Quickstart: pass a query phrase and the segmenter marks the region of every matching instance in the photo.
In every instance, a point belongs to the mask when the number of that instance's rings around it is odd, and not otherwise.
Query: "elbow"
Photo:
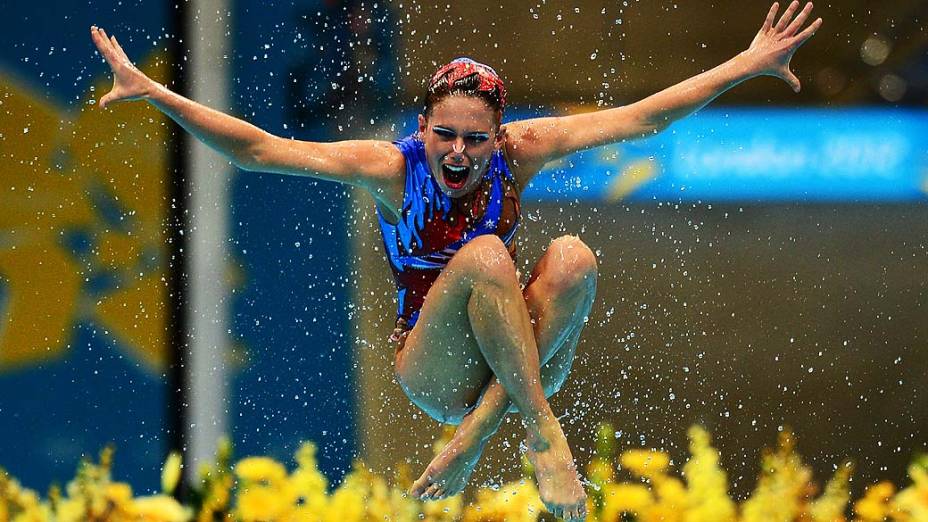
[[[272,139],[268,136],[246,146],[240,148],[235,152],[230,159],[233,165],[238,168],[245,171],[260,171],[265,170],[268,163],[269,151]]]
[[[627,106],[626,109],[629,113],[634,123],[635,128],[639,137],[646,137],[655,135],[661,132],[671,125],[675,119],[673,113],[667,109],[654,104],[650,99],[647,98]]]
[[[653,136],[663,131],[670,126],[673,121],[674,120],[667,115],[662,113],[647,118],[643,118],[640,123],[641,135],[642,137]]]
[[[250,172],[262,170],[260,162],[252,158],[239,155],[230,159],[233,166],[241,170]]]

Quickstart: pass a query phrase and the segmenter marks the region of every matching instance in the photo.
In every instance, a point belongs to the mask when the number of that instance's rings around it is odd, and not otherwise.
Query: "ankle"
[[[536,452],[543,452],[550,448],[552,444],[552,437],[549,431],[537,426],[526,425],[526,433],[525,442],[529,450]]]
[[[523,415],[522,418],[523,425],[527,431],[540,433],[550,428],[554,425],[558,424],[558,420],[550,408],[539,409],[538,413]]]
[[[472,413],[464,418],[458,428],[457,435],[469,438],[472,441],[482,445],[487,443],[499,429],[501,422]]]

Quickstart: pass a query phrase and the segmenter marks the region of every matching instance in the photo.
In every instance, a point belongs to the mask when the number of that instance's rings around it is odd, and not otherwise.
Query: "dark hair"
[[[457,95],[474,97],[483,100],[489,108],[495,112],[498,125],[501,121],[506,94],[503,82],[492,68],[468,59],[458,59],[440,68],[431,79],[427,87],[424,102],[424,113],[428,118],[435,104],[450,96]]]

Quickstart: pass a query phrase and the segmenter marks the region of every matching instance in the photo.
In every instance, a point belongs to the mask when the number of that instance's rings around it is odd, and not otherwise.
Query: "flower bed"
[[[391,484],[358,461],[340,486],[330,491],[327,480],[318,470],[314,445],[306,443],[296,452],[294,469],[290,472],[283,464],[267,457],[249,457],[232,464],[230,443],[223,442],[214,463],[200,469],[200,479],[188,505],[182,505],[171,496],[180,476],[181,461],[177,455],[169,456],[162,471],[162,495],[134,497],[130,485],[111,479],[112,449],[104,449],[98,462],[82,462],[74,479],[63,490],[53,487],[44,499],[0,470],[0,522],[161,522],[214,521],[257,522],[390,520],[395,521],[533,521],[550,517],[540,501],[533,481],[527,478],[492,489],[478,489],[475,501],[466,505],[460,496],[433,502],[419,502],[403,494],[411,482],[408,468],[401,467]],[[868,488],[863,497],[851,503],[848,485],[853,468],[849,462],[843,463],[819,493],[809,468],[802,463],[789,432],[782,433],[776,448],[764,452],[758,484],[750,497],[739,505],[729,497],[726,473],[719,466],[719,454],[711,445],[709,434],[697,426],[689,429],[690,459],[675,473],[668,455],[659,451],[632,449],[615,457],[613,430],[604,424],[598,430],[596,455],[588,468],[590,521],[770,522],[807,521],[846,521],[849,511],[854,521],[928,521],[928,457],[919,457],[908,469],[912,483],[898,492],[893,484],[883,481]],[[616,481],[616,468],[627,471],[631,481]]]

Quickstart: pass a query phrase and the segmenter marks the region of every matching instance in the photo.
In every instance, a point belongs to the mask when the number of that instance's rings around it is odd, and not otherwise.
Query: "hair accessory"
[[[442,67],[434,74],[429,83],[429,91],[434,90],[443,83],[447,83],[448,88],[452,89],[461,81],[474,75],[479,78],[478,91],[493,93],[497,93],[500,100],[500,109],[505,106],[506,91],[503,81],[492,67],[475,61],[469,58],[463,57],[454,60]]]

